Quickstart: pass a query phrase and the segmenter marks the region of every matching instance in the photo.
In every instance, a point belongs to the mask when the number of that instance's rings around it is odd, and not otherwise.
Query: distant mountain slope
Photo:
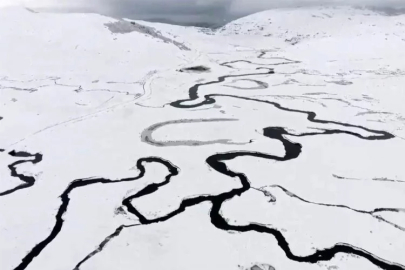
[[[25,74],[51,76],[79,77],[83,78],[88,75],[96,79],[102,77],[107,80],[121,80],[133,75],[136,69],[142,69],[149,70],[154,67],[172,67],[176,62],[181,63],[176,58],[177,53],[182,56],[185,52],[180,48],[184,40],[175,41],[172,37],[166,37],[164,33],[157,34],[151,27],[143,27],[139,24],[134,25],[129,22],[119,20],[94,14],[60,14],[34,13],[21,8],[1,8],[0,13],[0,21],[5,22],[0,25],[0,39],[8,41],[0,43],[0,58],[2,62],[0,72],[1,76],[10,76],[14,74]],[[119,65],[120,71],[116,70]]]
[[[388,17],[383,15],[378,11],[348,7],[304,7],[306,8],[284,9],[277,9],[260,12],[234,21],[219,29],[218,32],[224,35],[256,35],[281,38],[294,45],[302,41],[317,38],[356,36],[381,33],[389,35],[400,35],[405,33],[405,15]]]

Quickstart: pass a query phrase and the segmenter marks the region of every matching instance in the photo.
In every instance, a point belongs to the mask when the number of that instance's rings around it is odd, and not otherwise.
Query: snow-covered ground
[[[0,270],[96,270],[163,269],[280,270],[284,269],[333,270],[405,269],[405,170],[403,164],[405,149],[405,60],[405,16],[386,16],[367,10],[346,7],[332,8],[321,7],[264,11],[233,22],[216,31],[123,19],[119,20],[92,14],[47,14],[14,7],[0,8]],[[201,65],[207,69],[188,69]]]

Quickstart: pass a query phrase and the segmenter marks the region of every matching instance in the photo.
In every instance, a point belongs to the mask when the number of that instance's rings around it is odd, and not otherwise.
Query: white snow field
[[[0,270],[158,270],[292,270],[367,270],[372,269],[405,270],[405,168],[403,164],[405,149],[405,15],[387,16],[366,9],[321,7],[271,10],[245,17],[216,30],[110,18],[94,14],[61,14],[39,13],[19,7],[0,8]]]

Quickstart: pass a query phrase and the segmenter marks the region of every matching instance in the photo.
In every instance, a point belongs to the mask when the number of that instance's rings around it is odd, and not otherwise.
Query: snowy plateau
[[[209,270],[405,270],[405,264],[405,38],[405,15],[389,16],[377,11],[347,7],[319,7],[271,10],[244,17],[215,30],[112,18],[94,14],[62,14],[42,13],[18,7],[5,7],[0,11],[0,270]]]

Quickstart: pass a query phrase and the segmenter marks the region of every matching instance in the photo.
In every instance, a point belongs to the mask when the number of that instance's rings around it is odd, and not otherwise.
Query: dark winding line
[[[19,190],[25,189],[30,187],[34,185],[35,183],[35,178],[31,176],[27,176],[23,174],[19,174],[17,171],[17,166],[24,163],[31,163],[35,165],[36,164],[42,161],[42,154],[38,153],[34,154],[32,154],[25,152],[18,152],[12,151],[8,154],[14,157],[19,157],[26,158],[33,157],[33,159],[25,160],[20,160],[8,165],[9,170],[10,169],[12,177],[16,177],[25,183],[23,183],[14,188],[0,193],[0,197],[3,196],[11,194]],[[1,149],[0,150],[1,153],[5,150],[1,151]]]
[[[211,104],[216,102],[213,97],[227,97],[240,99],[252,101],[272,105],[278,109],[285,111],[303,114],[307,114],[307,120],[314,123],[325,124],[333,124],[346,127],[354,128],[358,128],[371,133],[379,134],[380,135],[365,136],[358,134],[354,132],[341,130],[325,130],[320,133],[307,133],[299,135],[291,134],[287,135],[293,136],[300,137],[304,136],[326,134],[325,135],[337,134],[341,134],[343,133],[355,136],[362,139],[371,140],[383,140],[395,138],[395,136],[385,131],[374,130],[357,125],[350,124],[342,122],[333,121],[317,119],[315,112],[301,110],[284,107],[278,103],[271,101],[257,99],[237,96],[234,95],[216,94],[205,95],[205,100],[197,104],[191,105],[183,105],[182,103],[186,101],[192,101],[198,99],[198,95],[196,90],[192,90],[194,94],[193,97],[190,93],[190,99],[177,101],[171,103],[171,106],[178,108],[192,108],[204,105]]]
[[[260,66],[277,66],[282,65],[297,64],[301,63],[301,61],[291,60],[286,58],[280,57],[272,57],[270,58],[261,58],[264,59],[276,59],[285,60],[285,62],[273,63],[269,64],[261,63],[255,63],[248,60],[238,60],[221,63],[220,65],[223,66],[230,68],[235,69],[231,64],[242,62],[242,63],[246,63],[255,65]]]
[[[268,70],[268,72],[262,73],[241,74],[237,75],[228,75],[219,77],[217,81],[211,81],[206,83],[196,84],[189,89],[189,99],[175,101],[175,102],[170,103],[171,106],[178,108],[194,108],[198,107],[202,105],[212,104],[215,103],[215,100],[208,97],[209,96],[204,96],[207,98],[203,102],[198,104],[192,105],[183,105],[182,103],[184,102],[197,100],[199,98],[198,93],[199,87],[204,86],[216,84],[224,82],[227,78],[235,78],[249,76],[254,76],[263,75],[274,74],[274,70],[270,68],[257,68],[257,70],[266,69]]]
[[[189,89],[189,98],[175,101],[169,104],[173,107],[183,109],[195,108],[200,106],[213,104],[217,101],[213,97],[226,97],[239,99],[263,103],[273,106],[279,110],[307,115],[307,120],[314,123],[325,124],[333,124],[353,128],[358,128],[372,133],[379,134],[379,135],[365,137],[359,134],[353,132],[337,130],[325,130],[322,134],[328,135],[332,134],[345,133],[364,139],[371,140],[382,140],[395,138],[395,136],[385,131],[373,130],[357,125],[334,121],[316,119],[316,112],[295,109],[287,108],[276,102],[252,98],[236,96],[237,95],[215,94],[204,95],[204,100],[196,104],[187,105],[183,103],[197,100],[199,97],[198,92],[200,87],[224,82],[228,78],[263,75],[270,74],[274,74],[274,69],[269,69],[268,73],[254,73],[234,75],[219,76],[218,80],[194,85]],[[312,134],[304,134],[304,136],[321,134],[322,133],[314,133]],[[295,137],[300,135],[291,135]],[[258,70],[264,68],[257,68]]]
[[[307,119],[311,122],[325,124],[334,124],[342,126],[358,128],[377,135],[365,136],[350,131],[336,130],[324,130],[318,133],[290,134],[282,127],[268,127],[264,129],[264,136],[271,139],[276,139],[283,143],[285,150],[285,155],[281,157],[258,152],[252,152],[244,151],[236,152],[218,153],[207,158],[206,161],[211,168],[224,175],[241,180],[242,187],[217,195],[205,195],[183,200],[178,209],[162,217],[151,219],[147,218],[132,205],[132,201],[138,198],[155,192],[161,187],[170,183],[171,177],[178,174],[178,169],[169,162],[158,158],[147,158],[138,160],[137,166],[140,171],[140,176],[133,178],[129,178],[116,181],[101,178],[97,179],[87,179],[77,180],[71,183],[61,196],[62,203],[56,216],[56,224],[48,237],[36,246],[23,258],[22,263],[14,270],[24,270],[35,257],[39,255],[44,248],[55,239],[62,228],[64,222],[63,215],[66,211],[70,200],[69,195],[74,189],[93,184],[107,184],[116,182],[131,181],[141,178],[146,172],[141,162],[158,162],[165,165],[169,169],[170,173],[162,183],[156,183],[149,185],[134,195],[125,198],[122,202],[129,212],[137,216],[141,224],[149,224],[163,222],[183,212],[188,208],[204,202],[212,202],[212,207],[210,213],[211,222],[217,228],[228,231],[246,232],[251,231],[273,235],[288,258],[294,261],[308,263],[314,263],[331,260],[336,254],[341,253],[353,254],[367,259],[374,264],[385,270],[405,270],[405,266],[389,262],[359,248],[346,244],[337,244],[330,248],[315,251],[312,255],[304,256],[298,256],[292,253],[288,243],[282,233],[275,229],[256,224],[252,224],[241,226],[229,225],[220,213],[221,207],[224,202],[242,194],[251,188],[248,178],[242,173],[234,172],[227,167],[225,162],[236,158],[245,156],[263,158],[282,162],[294,159],[300,155],[302,147],[299,143],[292,142],[285,138],[286,135],[298,137],[344,133],[368,140],[384,140],[394,138],[393,134],[383,131],[372,130],[364,127],[339,122],[316,119],[316,112],[306,111],[286,108],[275,102],[229,95],[212,94],[204,96],[204,101],[194,105],[184,105],[183,102],[193,101],[199,98],[198,89],[202,86],[211,85],[223,82],[226,78],[272,74],[275,70],[267,68],[256,68],[269,70],[265,73],[260,73],[220,76],[218,80],[192,86],[189,90],[189,99],[175,101],[170,105],[177,108],[193,108],[208,104],[212,104],[216,102],[213,97],[218,96],[241,99],[269,104],[281,110],[308,115]],[[120,226],[112,236],[117,236],[124,227]],[[92,256],[92,253],[78,264],[79,266]],[[101,248],[106,244],[105,240],[100,246]],[[265,52],[258,57],[264,57]]]
[[[113,234],[110,235],[103,241],[101,243],[96,250],[95,250],[88,255],[81,261],[77,264],[73,270],[79,270],[82,265],[87,261],[91,259],[92,257],[101,252],[108,243],[113,239],[119,236],[124,229],[134,227],[138,225],[122,225],[116,229]]]
[[[258,57],[256,58],[263,59],[280,59],[285,60],[291,62],[297,62],[301,63],[301,61],[293,60],[283,57],[271,57],[265,58],[264,56],[269,52],[267,51],[262,51]]]
[[[156,190],[159,186],[169,182],[171,177],[178,174],[178,168],[171,164],[170,162],[157,157],[150,157],[146,158],[142,158],[137,161],[136,166],[141,173],[136,177],[130,178],[126,178],[119,180],[113,180],[101,178],[89,179],[79,179],[71,182],[67,189],[64,191],[60,197],[62,202],[55,217],[56,222],[53,228],[48,237],[39,243],[23,258],[21,262],[14,270],[21,270],[26,269],[31,262],[54,240],[62,229],[65,220],[64,220],[63,216],[67,211],[70,200],[69,196],[71,192],[77,188],[95,184],[108,184],[124,182],[128,182],[137,180],[141,178],[145,175],[146,170],[143,164],[144,162],[149,163],[159,163],[167,167],[170,173],[166,177],[165,181],[159,184],[154,184],[147,186],[144,190],[150,190],[156,188]]]
[[[333,247],[321,250],[317,250],[314,254],[306,256],[296,256],[291,250],[287,241],[281,232],[272,228],[257,224],[252,224],[240,226],[228,224],[220,213],[222,204],[236,196],[240,196],[251,188],[248,178],[242,173],[235,172],[231,170],[226,166],[225,162],[239,157],[246,156],[262,158],[278,161],[286,161],[294,159],[300,155],[302,147],[300,144],[289,141],[284,136],[289,134],[285,129],[277,127],[269,127],[264,130],[264,136],[269,138],[278,140],[282,142],[285,148],[285,155],[282,157],[255,152],[232,152],[216,154],[208,157],[206,161],[210,167],[220,173],[233,178],[237,178],[241,181],[242,187],[217,195],[212,195],[200,196],[183,200],[178,209],[170,213],[165,216],[153,219],[148,219],[132,205],[132,200],[154,192],[158,189],[154,188],[147,191],[142,191],[123,200],[123,204],[129,212],[137,216],[141,224],[150,224],[163,222],[183,212],[188,208],[199,204],[203,202],[212,202],[212,207],[210,213],[211,221],[214,226],[222,230],[242,232],[254,231],[254,232],[270,234],[276,238],[278,244],[285,253],[288,258],[294,261],[306,263],[317,263],[321,261],[330,261],[336,254],[341,253],[353,254],[364,258],[383,269],[388,270],[404,270],[405,266],[387,261],[372,254],[362,249],[343,243],[337,244]],[[315,135],[310,133],[308,136]]]
[[[263,158],[278,161],[286,161],[297,158],[301,152],[302,145],[290,142],[283,136],[288,135],[300,137],[307,136],[339,134],[343,133],[355,136],[362,139],[369,140],[385,140],[394,138],[393,135],[385,131],[374,130],[360,126],[340,122],[317,119],[315,112],[287,108],[275,102],[230,95],[212,94],[204,96],[204,100],[197,104],[191,105],[185,105],[184,102],[194,101],[199,98],[198,91],[200,87],[224,82],[226,78],[263,75],[263,73],[252,74],[221,76],[218,80],[192,86],[189,90],[189,98],[172,102],[170,105],[177,108],[192,108],[215,103],[214,96],[235,98],[268,104],[273,106],[280,110],[307,115],[307,120],[314,123],[327,124],[333,124],[346,127],[361,129],[376,135],[364,136],[351,131],[337,130],[325,130],[319,133],[309,133],[297,135],[288,133],[285,129],[281,128],[269,127],[264,129],[264,136],[281,141],[285,148],[285,156],[281,157],[254,152],[234,152],[218,154],[208,157],[206,161],[210,167],[220,173],[233,178],[239,178],[242,184],[242,188],[232,190],[228,192],[215,196],[201,196],[183,200],[178,209],[168,215],[158,218],[150,220],[144,216],[131,204],[132,200],[144,195],[136,194],[123,200],[123,204],[127,207],[128,211],[137,216],[139,220],[142,224],[148,224],[160,222],[167,220],[183,212],[189,207],[208,201],[212,203],[212,208],[210,214],[212,224],[217,228],[228,231],[246,232],[252,231],[274,235],[279,245],[289,259],[299,262],[312,263],[331,260],[336,254],[341,253],[353,254],[365,258],[375,265],[386,270],[404,270],[405,266],[387,261],[359,248],[346,244],[337,244],[333,247],[321,250],[317,250],[314,254],[307,256],[296,256],[291,250],[288,243],[283,235],[280,231],[257,224],[251,224],[243,226],[229,225],[220,213],[221,207],[224,202],[242,194],[251,188],[248,178],[244,174],[235,172],[229,169],[224,162],[234,159],[238,157],[247,156]],[[267,74],[273,74],[274,70],[270,70]],[[263,52],[259,57],[266,55]]]
[[[136,216],[142,224],[150,224],[165,221],[183,212],[188,208],[204,202],[212,202],[213,205],[222,205],[222,203],[236,196],[240,196],[246,191],[250,189],[250,183],[244,174],[234,172],[228,169],[224,162],[232,160],[238,157],[246,156],[270,159],[278,161],[285,161],[297,158],[301,152],[301,144],[291,142],[283,137],[283,134],[287,132],[282,128],[269,128],[265,133],[266,137],[280,140],[283,144],[286,150],[286,153],[284,157],[275,156],[258,152],[251,152],[243,151],[237,152],[219,153],[208,157],[206,161],[210,167],[218,172],[233,178],[239,178],[242,184],[241,188],[234,189],[228,192],[217,195],[205,195],[183,200],[178,209],[165,216],[150,220],[143,215],[132,205],[132,201],[137,198],[150,194],[156,191],[157,189],[150,190],[150,192],[141,191],[123,200],[123,204],[127,209],[128,211]],[[212,209],[211,214],[211,218],[214,211]],[[216,219],[212,220],[214,224]]]

